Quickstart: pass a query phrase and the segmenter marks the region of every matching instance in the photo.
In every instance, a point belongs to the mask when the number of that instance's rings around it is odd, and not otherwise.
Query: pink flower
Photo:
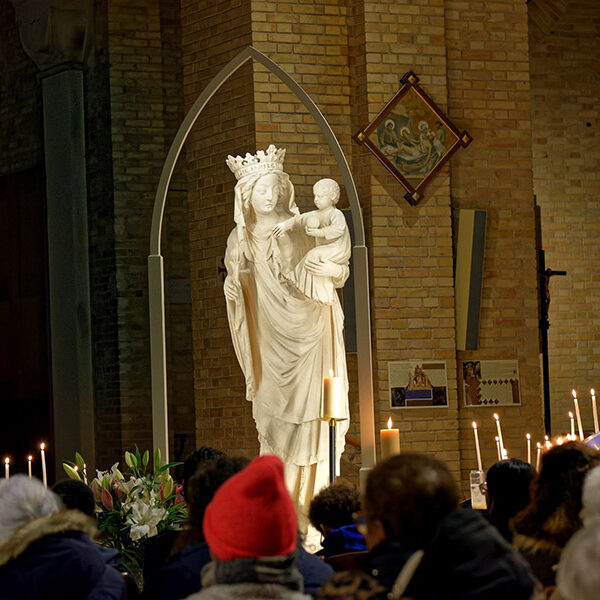
[[[109,491],[104,488],[103,487],[101,494],[101,501],[103,506],[108,510],[113,510],[113,500],[112,496]]]
[[[93,480],[90,486],[96,503],[101,502],[101,496],[102,496],[101,492],[102,488],[96,480]]]

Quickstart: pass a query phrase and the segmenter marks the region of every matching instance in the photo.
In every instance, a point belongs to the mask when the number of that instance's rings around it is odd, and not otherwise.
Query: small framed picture
[[[409,361],[388,363],[388,374],[390,401],[390,408],[397,408],[448,407],[446,361],[424,360],[418,359]]]
[[[355,134],[353,138],[356,142],[367,147],[383,165],[404,187],[407,191],[404,197],[411,205],[416,205],[422,197],[423,189],[450,158],[458,148],[468,146],[473,139],[465,130],[461,133],[418,85],[418,78],[413,72],[407,72],[401,79],[402,87],[369,125]]]
[[[489,407],[517,405],[521,404],[518,360],[470,360],[462,362],[462,385],[464,405],[470,407]]]

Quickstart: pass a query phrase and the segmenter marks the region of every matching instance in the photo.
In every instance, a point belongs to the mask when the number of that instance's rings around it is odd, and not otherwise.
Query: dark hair
[[[509,526],[509,522],[514,516],[528,505],[530,494],[530,486],[535,476],[535,471],[530,464],[518,459],[504,460],[496,463],[490,467],[487,473],[486,480],[489,498],[489,520],[509,542],[513,539]]]
[[[87,485],[80,481],[72,480],[65,480],[54,485],[53,490],[61,499],[66,508],[78,510],[89,516],[95,517],[95,502],[93,494],[91,490]]]
[[[199,464],[212,460],[217,457],[224,456],[223,452],[212,447],[202,446],[194,451],[185,459],[183,467],[183,495],[187,500],[187,482],[195,473]]]
[[[314,497],[310,504],[309,515],[309,520],[314,527],[320,530],[320,525],[334,529],[347,525],[352,524],[354,520],[354,514],[360,510],[360,501],[358,491],[353,487],[343,482],[339,481],[324,488]]]
[[[171,551],[172,555],[193,543],[205,541],[202,526],[205,511],[217,490],[225,481],[248,465],[249,459],[242,457],[229,457],[225,455],[220,455],[210,460],[206,460],[198,465],[195,473],[187,481],[187,492],[186,499],[189,508],[188,519],[188,528],[180,533]]]
[[[544,453],[540,473],[532,485],[531,499],[527,507],[513,519],[513,531],[526,536],[549,540],[563,548],[570,538],[582,525],[580,514],[582,507],[582,490],[585,476],[589,470],[600,463],[600,455],[597,450],[590,448],[581,442],[568,442],[562,445],[553,447]]]
[[[403,453],[377,465],[369,475],[366,488],[365,503],[366,519],[378,519],[382,524],[388,540],[396,540],[409,547],[422,547],[431,541],[442,519],[458,508],[459,492],[456,482],[446,466],[437,460],[426,455]]]

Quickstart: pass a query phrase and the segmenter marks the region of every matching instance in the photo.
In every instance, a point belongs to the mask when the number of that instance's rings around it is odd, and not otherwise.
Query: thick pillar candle
[[[387,429],[380,430],[381,458],[383,460],[400,453],[399,429],[392,428],[392,420],[390,416],[387,423]]]
[[[344,382],[342,378],[331,375],[330,377],[325,377],[323,383],[323,402],[322,419],[328,421],[332,419],[344,419],[345,413],[343,403]]]

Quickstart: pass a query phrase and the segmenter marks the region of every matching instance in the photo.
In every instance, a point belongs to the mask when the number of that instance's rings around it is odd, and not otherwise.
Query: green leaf
[[[149,452],[150,451],[146,450],[143,455],[142,460],[143,467],[146,468],[149,462]]]
[[[136,463],[136,467],[139,471],[139,469],[141,466],[141,457],[140,452],[138,447],[136,445],[135,456]]]
[[[63,463],[63,468],[68,476],[70,478],[74,480],[81,481],[80,475],[79,474],[77,470],[65,463]]]
[[[157,469],[155,471],[156,474],[159,474],[173,467],[178,466],[183,464],[184,463],[180,461],[178,462],[174,462],[168,463],[163,465]]]
[[[85,465],[85,461],[83,457],[82,457],[80,453],[76,452],[75,455],[75,461],[80,471],[83,472]]]
[[[160,467],[161,461],[162,460],[160,448],[156,448],[154,454],[154,466],[155,470]]]

